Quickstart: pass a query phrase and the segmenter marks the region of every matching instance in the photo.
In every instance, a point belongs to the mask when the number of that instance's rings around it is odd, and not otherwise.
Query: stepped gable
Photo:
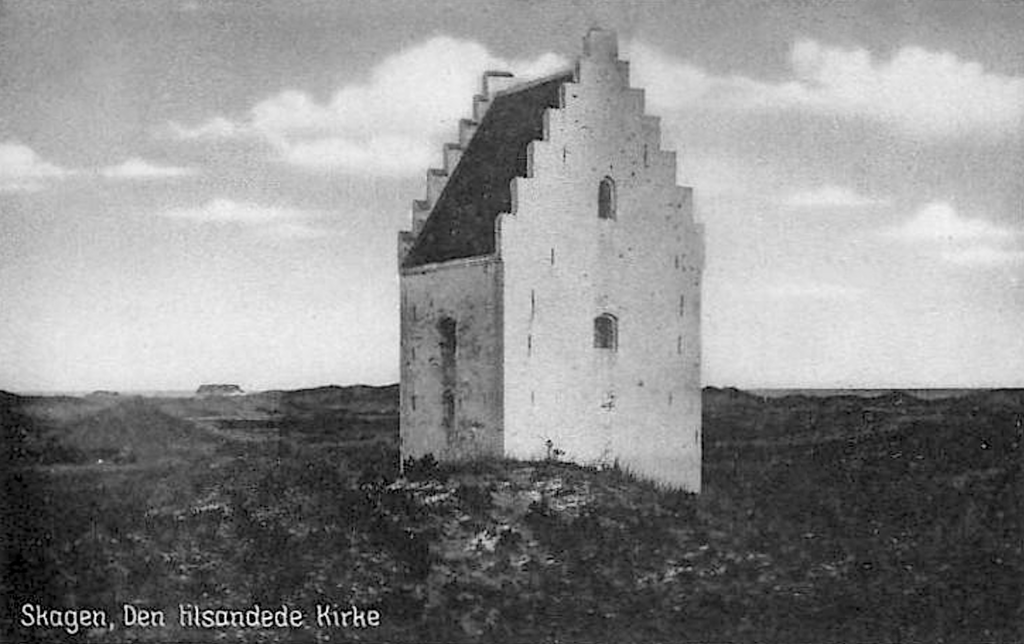
[[[529,142],[544,138],[544,110],[560,107],[561,86],[573,80],[573,71],[568,71],[554,76],[515,87],[495,95],[468,143],[423,227],[402,263],[406,267],[491,254],[495,251],[495,219],[499,214],[510,212],[512,207],[510,183],[513,178],[528,176],[527,149]],[[463,129],[473,125],[464,121]]]

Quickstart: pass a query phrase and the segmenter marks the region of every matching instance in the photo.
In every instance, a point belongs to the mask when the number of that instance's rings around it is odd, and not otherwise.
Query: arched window
[[[615,186],[614,182],[611,178],[606,176],[601,181],[599,185],[598,204],[598,215],[600,219],[616,219],[616,203]]]
[[[617,318],[613,315],[606,313],[599,316],[594,319],[594,348],[615,350],[617,347]]]

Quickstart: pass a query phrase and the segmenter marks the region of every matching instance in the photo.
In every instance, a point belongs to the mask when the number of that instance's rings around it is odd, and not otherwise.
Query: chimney
[[[594,28],[585,35],[583,46],[584,56],[588,58],[598,58],[608,60],[613,60],[617,59],[618,55],[617,34],[613,31]]]

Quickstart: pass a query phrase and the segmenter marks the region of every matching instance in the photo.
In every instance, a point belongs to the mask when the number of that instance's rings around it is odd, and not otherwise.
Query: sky
[[[469,115],[482,71],[502,68],[528,79],[570,66],[591,26],[617,30],[633,86],[645,89],[647,111],[662,118],[662,147],[678,153],[678,183],[694,187],[697,219],[706,227],[707,262],[703,291],[703,383],[747,387],[1024,387],[1024,38],[1024,2],[810,2],[588,2],[583,0],[315,2],[143,1],[64,2],[5,0],[0,5],[0,386],[9,391],[194,389],[201,383],[230,382],[250,390],[397,381],[399,339],[396,234],[409,225],[411,201],[424,195],[426,169],[440,166],[442,145],[457,140],[457,122]]]

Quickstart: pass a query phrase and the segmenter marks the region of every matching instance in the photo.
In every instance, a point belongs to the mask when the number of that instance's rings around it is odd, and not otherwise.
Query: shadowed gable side
[[[557,76],[509,90],[497,95],[447,183],[422,230],[402,264],[407,267],[491,254],[494,250],[495,217],[511,210],[510,182],[513,178],[527,176],[527,144],[543,137],[543,111],[560,106],[561,85],[572,80],[572,72],[566,72]]]

